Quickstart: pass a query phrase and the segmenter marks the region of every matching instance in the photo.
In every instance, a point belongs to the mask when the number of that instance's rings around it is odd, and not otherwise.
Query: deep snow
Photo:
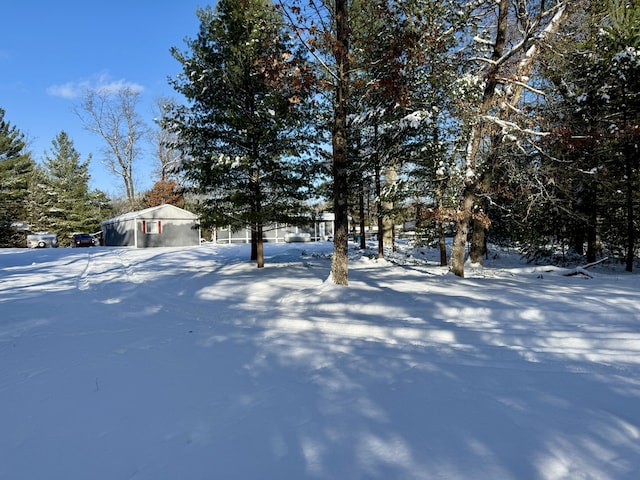
[[[435,264],[435,250],[401,251],[385,262],[352,250],[349,287],[337,287],[329,282],[331,244],[266,244],[266,268],[259,270],[248,261],[248,245],[204,245],[200,247],[145,249],[120,248],[0,250],[0,480],[233,479],[447,479],[640,479],[640,276],[602,265],[590,270],[594,278],[530,266],[502,251],[483,268],[468,267],[468,277],[461,280]]]

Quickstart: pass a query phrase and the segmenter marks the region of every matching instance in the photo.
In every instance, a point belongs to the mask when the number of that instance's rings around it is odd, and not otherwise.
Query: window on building
[[[143,219],[142,224],[142,229],[143,233],[148,234],[158,234],[162,233],[162,228],[161,221],[144,221]]]

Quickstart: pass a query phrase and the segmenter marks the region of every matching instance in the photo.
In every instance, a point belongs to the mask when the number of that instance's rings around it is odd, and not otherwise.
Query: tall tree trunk
[[[440,256],[440,266],[447,266],[447,253],[446,242],[445,227],[444,222],[440,221],[438,223],[438,236],[439,240],[438,240]]]
[[[257,226],[257,242],[256,240],[257,266],[259,268],[263,268],[265,264],[264,259],[264,248],[263,229],[263,225],[260,221]]]
[[[383,233],[384,227],[382,206],[381,197],[381,175],[380,166],[376,158],[376,163],[374,168],[376,204],[377,233],[378,257],[380,259],[384,258],[384,244]]]
[[[358,227],[359,231],[359,238],[355,239],[359,241],[359,248],[362,250],[366,249],[366,228],[365,205],[365,178],[364,174],[359,175],[358,188],[358,209],[359,223]],[[358,158],[361,154],[362,148],[360,135],[357,135],[357,146]]]
[[[389,248],[394,248],[394,233],[395,221],[393,213],[394,203],[388,200],[381,202],[382,224],[382,236],[383,246]],[[385,186],[391,186],[397,180],[397,172],[394,164],[390,164],[385,170]]]
[[[486,215],[488,203],[486,198],[476,199],[472,220],[472,236],[469,257],[471,262],[477,264],[482,264],[484,256],[487,254],[487,242],[486,238],[487,228],[485,221],[481,217],[481,215]],[[493,178],[492,171],[486,168],[482,175],[479,183],[480,193],[489,194]],[[487,158],[488,168],[496,161],[495,148]],[[497,142],[496,136],[492,136],[492,146]]]
[[[332,137],[333,159],[332,170],[333,178],[334,214],[334,245],[331,269],[331,276],[334,283],[338,285],[348,285],[348,242],[349,238],[348,223],[348,191],[349,187],[348,174],[347,141],[347,118],[349,75],[349,61],[348,57],[349,49],[349,36],[347,0],[336,0],[335,5],[336,35],[336,44],[334,48],[336,64],[336,81],[334,115]]]
[[[508,23],[508,16],[509,0],[499,0],[497,30],[492,56],[492,62],[485,77],[486,83],[476,121],[472,129],[467,149],[465,181],[463,196],[456,220],[456,232],[452,250],[450,271],[459,277],[464,277],[464,269],[465,251],[470,221],[472,216],[478,182],[477,168],[478,164],[477,159],[479,152],[482,138],[486,133],[486,122],[483,118],[488,112],[494,100],[495,91],[498,82],[497,78],[500,66],[499,60],[502,56],[505,47]]]
[[[471,180],[465,187],[463,192],[463,196],[456,222],[456,232],[452,247],[450,271],[460,277],[464,277],[464,265],[469,226],[472,214],[473,205],[475,200],[475,180]]]
[[[594,212],[590,215],[590,219],[587,228],[587,251],[586,253],[587,263],[594,263],[597,259],[597,254],[599,250],[598,243],[597,216],[597,212],[594,208]]]
[[[438,215],[436,224],[438,233],[438,242],[440,254],[440,265],[446,267],[447,263],[446,234],[445,229],[445,222],[443,218],[444,207],[443,200],[443,186],[444,180],[437,181],[436,194],[436,200],[438,211]]]
[[[252,226],[251,231],[251,246],[250,261],[257,261],[258,257],[258,241],[257,226]]]
[[[359,192],[359,228],[360,234],[359,245],[362,250],[366,249],[366,233],[365,210],[365,204],[364,197],[365,193],[364,180],[361,180]]]
[[[384,258],[384,239],[383,235],[384,229],[382,196],[382,188],[381,169],[380,160],[378,154],[378,131],[379,125],[377,121],[374,127],[374,145],[376,145],[374,155],[374,178],[375,198],[377,237],[377,246],[378,258],[380,259]]]
[[[136,206],[135,189],[131,175],[133,174],[131,172],[127,172],[122,178],[125,185],[127,199],[132,209],[136,209],[137,205]]]
[[[252,187],[254,196],[252,210],[253,221],[251,235],[251,260],[257,262],[257,267],[260,268],[264,267],[263,242],[263,224],[261,208],[262,208],[262,195],[260,181],[260,170],[257,166],[252,173]],[[254,144],[253,151],[253,158],[258,158],[257,148]]]
[[[469,251],[469,260],[474,264],[482,265],[484,260],[484,256],[488,253],[486,235],[486,228],[483,222],[474,217],[472,220],[472,226],[471,243]]]
[[[575,252],[580,255],[585,255],[584,247],[585,241],[587,246],[586,253],[586,260],[588,264],[596,261],[597,251],[597,234],[598,204],[599,198],[597,184],[589,182],[581,200],[581,216],[576,229],[575,239],[572,239],[575,244]],[[584,214],[584,220],[581,218]]]

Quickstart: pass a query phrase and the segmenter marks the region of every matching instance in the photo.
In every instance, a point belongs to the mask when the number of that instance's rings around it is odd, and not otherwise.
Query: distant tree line
[[[178,162],[177,152],[171,148],[171,134],[158,128],[167,106],[173,101],[168,98],[157,98],[157,128],[151,129],[142,121],[137,112],[140,92],[129,87],[114,89],[87,89],[75,110],[86,129],[103,140],[102,161],[113,175],[122,181],[124,196],[110,198],[105,192],[90,189],[89,165],[92,155],[83,160],[66,131],[61,131],[52,142],[51,149],[36,162],[22,131],[5,119],[5,111],[0,108],[0,247],[25,247],[28,233],[42,232],[57,233],[61,245],[69,245],[72,233],[94,233],[100,231],[102,221],[116,215],[167,203],[181,207],[185,206],[184,189],[179,180],[179,174],[175,166]],[[136,189],[135,173],[138,157],[145,142],[153,145],[158,168],[152,175],[157,179],[150,189],[140,194]]]
[[[0,108],[0,246],[5,247],[25,246],[26,234],[34,232],[48,232],[57,233],[61,244],[68,244],[71,234],[81,232],[94,232],[100,228],[100,224],[111,212],[110,201],[104,193],[96,190],[90,192],[88,166],[90,158],[82,161],[71,140],[63,130],[52,142],[52,148],[40,164],[36,163],[28,150],[22,133],[4,118],[5,112]]]
[[[22,132],[5,118],[5,111],[0,108],[0,247],[26,247],[26,236],[30,233],[45,232],[58,234],[60,245],[69,245],[71,236],[75,233],[94,233],[100,231],[102,221],[114,215],[136,209],[168,203],[184,207],[184,199],[181,189],[173,176],[167,174],[155,183],[150,190],[139,196],[111,199],[105,192],[90,189],[89,165],[92,155],[83,160],[66,131],[62,131],[52,140],[51,149],[44,154],[40,162],[35,161]]]

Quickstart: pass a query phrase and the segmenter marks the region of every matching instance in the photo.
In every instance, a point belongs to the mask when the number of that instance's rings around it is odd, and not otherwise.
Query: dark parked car
[[[95,245],[95,241],[93,236],[89,234],[73,234],[71,241],[71,247],[90,247]]]

